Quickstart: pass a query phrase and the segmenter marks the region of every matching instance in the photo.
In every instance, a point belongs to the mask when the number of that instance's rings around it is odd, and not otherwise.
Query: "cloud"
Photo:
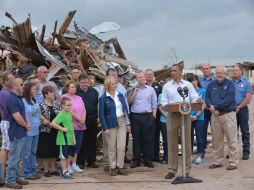
[[[167,63],[165,55],[171,47],[175,47],[178,58],[183,59],[188,67],[203,62],[207,62],[209,58],[212,64],[224,64],[231,65],[237,62],[250,61],[254,60],[253,52],[254,46],[253,42],[254,20],[253,14],[254,3],[250,0],[215,0],[211,1],[207,0],[181,0],[177,1],[171,0],[154,0],[148,1],[142,0],[138,1],[130,0],[109,0],[105,1],[93,0],[57,0],[51,1],[47,0],[41,1],[25,0],[21,1],[15,0],[10,1],[6,0],[2,0],[0,10],[0,15],[4,15],[5,10],[11,12],[19,22],[23,21],[26,17],[27,13],[31,13],[33,26],[41,27],[42,24],[46,24],[48,33],[52,32],[54,23],[57,18],[60,25],[69,11],[75,9],[77,10],[74,20],[80,25],[89,29],[98,24],[105,21],[115,21],[121,26],[121,30],[105,36],[109,37],[116,34],[126,54],[127,58],[134,62],[141,68],[148,68],[159,69]],[[10,20],[2,16],[0,24],[11,25]]]

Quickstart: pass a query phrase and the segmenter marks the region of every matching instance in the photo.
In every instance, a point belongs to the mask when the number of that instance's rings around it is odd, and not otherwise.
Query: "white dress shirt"
[[[191,83],[187,81],[182,79],[178,84],[176,81],[172,80],[168,82],[163,86],[161,98],[161,105],[164,106],[171,103],[175,103],[182,102],[183,100],[183,99],[179,94],[177,91],[178,86],[183,88],[186,87],[189,89],[189,93],[187,97],[186,96],[185,101],[190,103],[194,103],[199,97],[196,91]]]
[[[107,91],[106,94],[108,96],[109,96],[114,100],[116,108],[116,112],[117,118],[123,116],[124,114],[121,102],[120,101],[118,95],[119,94],[116,90],[115,95],[113,98]]]

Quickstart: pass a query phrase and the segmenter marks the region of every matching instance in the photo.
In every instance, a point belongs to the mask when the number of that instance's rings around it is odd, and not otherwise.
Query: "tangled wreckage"
[[[79,27],[74,21],[74,29],[72,30],[68,29],[69,26],[76,12],[74,9],[74,11],[70,11],[57,32],[57,20],[55,23],[53,32],[49,38],[45,39],[44,38],[46,27],[44,24],[39,36],[32,28],[30,14],[25,22],[19,24],[12,15],[6,12],[5,15],[12,20],[14,24],[13,28],[2,26],[0,29],[0,71],[10,70],[15,74],[25,79],[36,74],[36,68],[42,65],[46,66],[49,70],[48,80],[53,80],[62,86],[66,80],[69,73],[72,68],[77,68],[84,73],[94,76],[97,84],[102,84],[106,75],[106,70],[110,67],[114,67],[118,73],[122,75],[124,80],[124,86],[128,89],[135,85],[134,75],[137,68],[135,64],[127,60],[125,55],[118,41],[115,37],[105,41],[102,40],[83,27]],[[96,31],[99,32],[106,32],[104,31]]]

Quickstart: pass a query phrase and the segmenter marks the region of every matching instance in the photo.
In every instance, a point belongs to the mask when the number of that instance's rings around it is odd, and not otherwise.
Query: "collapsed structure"
[[[110,67],[114,67],[118,73],[122,75],[124,80],[124,86],[128,89],[135,85],[134,75],[136,70],[138,69],[135,64],[127,60],[125,55],[118,41],[115,37],[105,41],[102,40],[95,35],[91,33],[84,27],[79,27],[74,21],[74,29],[72,30],[68,29],[69,26],[76,12],[74,9],[74,11],[70,11],[57,32],[57,20],[55,23],[54,31],[49,39],[44,39],[46,25],[42,26],[41,34],[36,36],[32,28],[30,14],[26,21],[20,24],[13,18],[11,14],[7,13],[5,15],[11,19],[14,24],[13,28],[2,26],[0,29],[0,71],[10,70],[15,74],[25,79],[36,74],[36,68],[42,65],[46,66],[49,70],[48,80],[53,80],[61,85],[63,85],[71,68],[77,68],[84,73],[86,73],[95,77],[97,83],[101,84],[103,82],[106,75],[106,70]]]

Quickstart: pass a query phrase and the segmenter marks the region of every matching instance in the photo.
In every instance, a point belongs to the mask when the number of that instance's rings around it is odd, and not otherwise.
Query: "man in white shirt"
[[[187,87],[189,91],[188,95],[185,99],[186,102],[193,103],[197,101],[199,97],[192,84],[187,81],[182,79],[182,74],[183,68],[178,64],[173,64],[171,68],[171,76],[172,80],[165,84],[162,91],[161,101],[161,105],[164,107],[168,104],[182,102],[183,98],[179,94],[177,91],[177,87]],[[168,179],[172,179],[177,172],[178,166],[178,148],[179,132],[179,128],[181,128],[181,114],[174,112],[169,112],[169,114],[167,122],[169,127],[168,130],[168,157],[169,171],[165,178]],[[191,119],[189,114],[184,116],[186,127],[185,134],[185,144],[186,166],[186,176],[188,176],[190,172],[191,166],[191,152],[192,154],[191,147]]]

